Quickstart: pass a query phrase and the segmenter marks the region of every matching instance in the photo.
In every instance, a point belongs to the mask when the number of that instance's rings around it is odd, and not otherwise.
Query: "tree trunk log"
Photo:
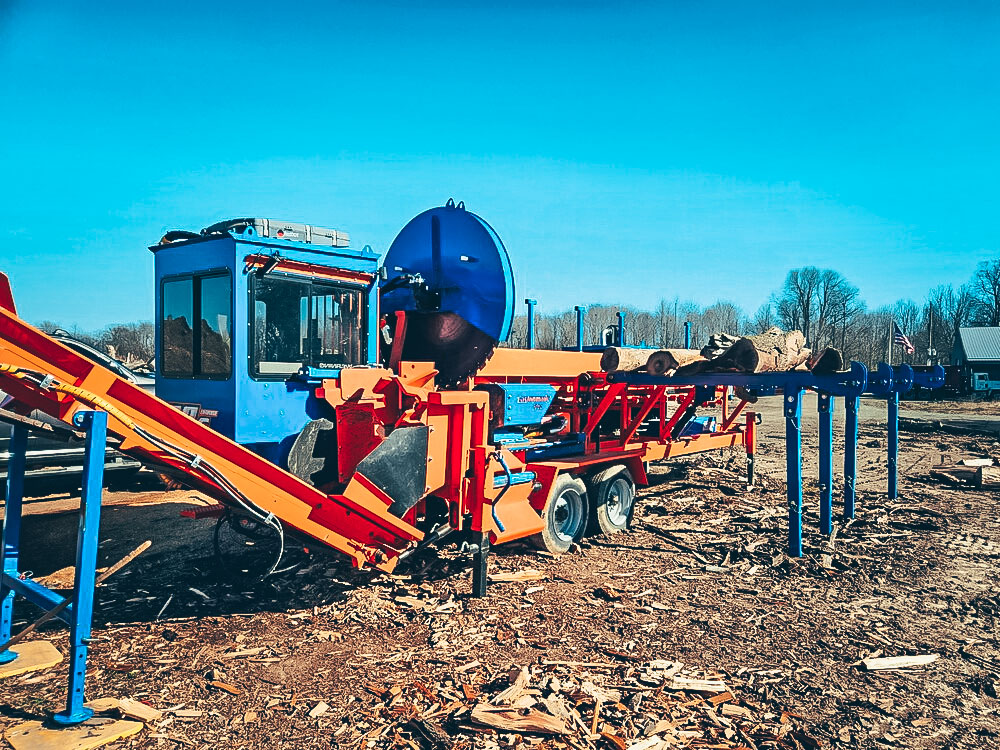
[[[601,357],[601,369],[606,372],[644,370],[651,355],[655,354],[656,350],[612,346],[605,349]]]
[[[808,369],[815,374],[829,374],[844,370],[844,359],[840,350],[833,348],[826,348],[810,355],[807,364]]]
[[[667,349],[654,352],[646,362],[646,372],[655,375],[667,374],[685,365],[705,359],[698,350],[690,349]]]
[[[804,346],[805,342],[803,334],[799,331],[786,332],[775,327],[764,333],[739,339],[726,349],[718,356],[710,360],[703,372],[736,372],[749,373],[790,371],[807,361],[811,351]]]
[[[681,365],[702,358],[699,350],[673,349],[656,350],[621,347],[609,347],[604,350],[601,359],[601,367],[604,372],[625,371],[644,371],[650,374],[660,375],[673,371]]]

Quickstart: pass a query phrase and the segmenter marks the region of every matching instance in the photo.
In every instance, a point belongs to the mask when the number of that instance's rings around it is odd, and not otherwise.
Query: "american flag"
[[[893,321],[893,341],[895,344],[903,346],[907,354],[914,354],[914,347],[910,341],[904,334],[897,324]]]

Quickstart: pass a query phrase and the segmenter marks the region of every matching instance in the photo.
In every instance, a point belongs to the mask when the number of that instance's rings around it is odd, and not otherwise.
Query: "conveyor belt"
[[[39,409],[71,426],[74,413],[83,408],[99,408],[109,413],[108,430],[121,440],[119,450],[147,464],[166,467],[186,478],[187,483],[239,511],[278,524],[281,529],[297,532],[349,556],[355,565],[392,570],[400,553],[422,538],[422,532],[388,513],[387,497],[363,478],[354,477],[342,494],[326,494],[67,347],[17,317],[7,276],[0,272],[0,388],[28,409]]]

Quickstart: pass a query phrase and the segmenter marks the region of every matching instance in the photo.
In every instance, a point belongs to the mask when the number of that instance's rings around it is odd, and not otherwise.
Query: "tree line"
[[[97,331],[86,331],[76,327],[65,329],[57,323],[50,321],[44,321],[38,324],[38,328],[47,333],[63,333],[119,360],[132,369],[152,369],[153,360],[155,355],[155,337],[153,322],[145,321],[130,323],[113,324]]]
[[[692,348],[701,348],[713,332],[741,335],[760,333],[774,326],[802,331],[813,350],[829,346],[841,349],[846,357],[871,366],[890,358],[891,326],[894,320],[914,346],[914,354],[906,354],[902,347],[891,345],[891,361],[917,365],[951,363],[954,345],[960,326],[1000,326],[1000,258],[979,263],[968,282],[957,287],[950,284],[933,287],[921,303],[907,299],[869,310],[856,287],[837,271],[809,266],[790,270],[781,289],[772,294],[751,316],[734,303],[720,300],[706,307],[678,298],[660,301],[654,310],[627,305],[590,305],[584,313],[584,344],[601,345],[609,328],[617,323],[617,312],[625,312],[626,344],[657,348],[682,348],[685,323],[690,323]],[[71,328],[68,334],[133,366],[152,363],[155,348],[153,323],[146,321],[110,325],[96,333]],[[573,309],[555,314],[535,314],[536,347],[552,349],[569,348],[576,344],[576,314]],[[520,348],[527,346],[527,315],[516,315],[507,345]],[[48,333],[61,329],[59,324],[46,320],[38,326]]]
[[[730,301],[718,301],[706,307],[678,298],[663,300],[652,310],[626,305],[591,305],[586,309],[583,324],[585,346],[601,344],[611,335],[609,328],[617,323],[617,312],[625,312],[625,344],[655,348],[681,348],[684,344],[684,322],[691,324],[691,347],[701,348],[713,332],[741,335],[760,333],[772,327],[801,330],[811,348],[837,347],[848,357],[872,366],[883,360],[914,365],[950,364],[959,327],[1000,325],[1000,258],[979,263],[968,282],[957,287],[950,284],[934,286],[920,303],[908,298],[869,310],[858,289],[837,271],[809,266],[789,270],[781,289],[775,292],[751,315]],[[575,346],[577,333],[576,311],[570,310],[552,314],[535,314],[536,347],[557,349]],[[516,315],[507,345],[517,347],[527,346],[527,315]],[[902,347],[892,344],[892,325],[894,321],[914,345],[914,353],[907,354]]]

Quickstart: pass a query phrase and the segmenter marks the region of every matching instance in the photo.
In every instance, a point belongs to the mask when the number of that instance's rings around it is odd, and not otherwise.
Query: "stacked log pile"
[[[606,372],[623,371],[642,372],[659,375],[731,372],[740,373],[778,372],[800,369],[820,374],[827,374],[843,370],[844,360],[840,350],[827,348],[814,352],[805,345],[805,338],[801,331],[784,331],[776,327],[761,334],[742,337],[736,337],[723,333],[713,334],[702,350],[680,349],[666,349],[658,350],[617,347],[608,347],[602,354],[601,367]]]

